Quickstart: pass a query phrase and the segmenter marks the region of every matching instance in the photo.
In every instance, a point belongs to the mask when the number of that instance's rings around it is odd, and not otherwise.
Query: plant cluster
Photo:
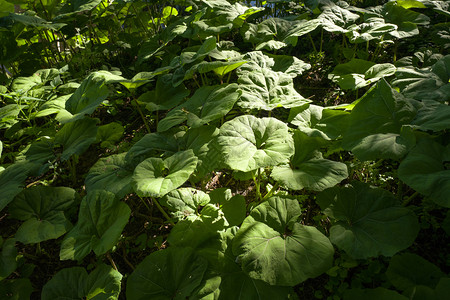
[[[449,1],[416,0],[335,2],[324,0],[287,1],[181,0],[163,1],[51,0],[0,1],[0,223],[0,299],[350,299],[446,299],[450,293],[450,199],[448,195],[450,188],[450,58]]]

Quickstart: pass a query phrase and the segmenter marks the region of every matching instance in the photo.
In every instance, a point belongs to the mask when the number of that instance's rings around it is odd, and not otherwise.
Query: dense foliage
[[[414,299],[447,299],[450,294],[450,136],[450,54],[449,1],[410,0],[384,1],[273,0],[261,1],[207,0],[138,1],[79,0],[0,0],[0,299]]]

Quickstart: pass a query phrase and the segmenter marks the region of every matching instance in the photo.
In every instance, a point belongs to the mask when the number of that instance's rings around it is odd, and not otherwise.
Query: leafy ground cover
[[[163,1],[12,1],[0,0],[0,223],[0,299],[430,299],[447,299],[450,292],[450,164],[450,108],[449,1],[417,0],[379,1],[282,1],[183,0]]]

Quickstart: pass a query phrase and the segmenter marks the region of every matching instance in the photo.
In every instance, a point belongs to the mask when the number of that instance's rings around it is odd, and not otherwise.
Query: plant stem
[[[317,53],[317,50],[311,35],[312,34],[308,33],[308,36],[310,40],[315,53]]]
[[[138,196],[146,207],[151,214],[152,212],[152,211],[145,200],[140,196],[138,194]]]
[[[152,200],[156,205],[157,207],[167,220],[170,224],[175,225],[175,224],[169,216],[162,207],[159,203],[156,198],[152,198]]]
[[[147,133],[151,133],[151,131],[148,123],[141,109],[139,104],[135,98],[133,96],[133,100],[135,101],[137,109],[145,125],[147,132]]]
[[[253,171],[252,173],[252,177],[255,184],[256,194],[256,200],[260,202],[263,200],[263,199],[260,192],[260,183],[261,175],[260,168],[258,168],[257,175],[256,177]]]
[[[262,201],[264,201],[271,197],[274,193],[277,188],[278,190],[279,184],[279,182],[276,182],[275,184],[269,192],[263,197]]]
[[[415,193],[403,201],[402,206],[406,207],[404,206],[406,206],[414,199],[419,195],[419,192],[416,191]]]
[[[113,268],[117,271],[118,271],[118,269],[114,261],[111,256],[109,250],[106,254],[106,256],[110,262]]]

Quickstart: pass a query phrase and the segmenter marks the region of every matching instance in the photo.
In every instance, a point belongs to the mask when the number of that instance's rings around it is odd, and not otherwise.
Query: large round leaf
[[[132,161],[126,159],[127,153],[126,152],[99,159],[91,168],[88,173],[85,180],[86,189],[88,192],[99,189],[102,189],[116,194],[117,198],[122,198],[127,194],[132,192],[131,181],[135,165]]]
[[[317,149],[322,145],[320,138],[312,138],[299,131],[294,132],[295,153],[291,160],[289,165],[277,166],[272,170],[271,177],[290,189],[296,190],[300,190],[304,188],[319,191],[332,187],[348,177],[347,167],[344,163],[328,160],[323,158],[321,153]]]
[[[71,207],[77,197],[76,193],[73,189],[66,187],[58,187],[36,186],[25,190],[15,197],[9,208],[9,211],[12,217],[20,220],[25,221],[18,229],[15,236],[17,240],[25,244],[36,243],[51,239],[55,239],[67,232],[72,226],[65,216],[64,211]]]
[[[251,115],[244,115],[227,122],[222,125],[217,141],[217,145],[223,155],[224,163],[231,169],[245,172],[254,170],[261,167],[274,166],[288,162],[290,156],[294,153],[293,140],[289,132],[286,124],[274,118],[257,118]]]
[[[0,260],[0,281],[6,278],[10,275],[16,270],[17,266],[17,250],[15,246],[16,240],[13,238],[4,241],[0,238],[1,245]]]
[[[278,197],[272,197],[267,201],[255,208],[250,215],[244,221],[233,241],[233,253],[238,256],[238,260],[241,264],[243,270],[252,278],[262,280],[272,285],[281,285],[292,286],[323,273],[332,265],[334,249],[327,237],[313,227],[300,225],[297,220],[301,212],[298,201],[294,199]]]
[[[167,116],[158,123],[158,131],[161,132],[165,131],[178,124],[187,121],[188,126],[193,127],[197,127],[215,120],[219,119],[224,116],[230,111],[241,94],[237,84],[226,85],[205,86],[198,89],[191,98],[168,113]]]
[[[210,202],[210,197],[205,193],[199,190],[191,188],[180,188],[170,192],[160,199],[160,203],[165,206],[169,208],[173,211],[172,214],[176,219],[182,219],[192,214],[199,214],[199,207],[204,206]]]
[[[81,267],[75,267],[63,269],[54,275],[50,281],[45,284],[42,290],[41,297],[42,300],[60,300],[64,299],[71,300],[85,299],[106,300],[114,300],[118,299],[121,288],[122,275],[111,267],[105,265],[101,265],[88,275],[85,269]]]
[[[413,293],[416,288],[421,285],[429,287],[434,289],[438,283],[441,277],[445,277],[445,274],[435,265],[418,255],[410,253],[404,253],[394,256],[390,261],[389,266],[386,272],[387,277],[394,287],[408,294]]]
[[[67,160],[74,154],[80,154],[85,151],[86,151],[89,146],[96,141],[96,137],[98,129],[96,125],[99,119],[84,118],[64,125],[61,130],[56,133],[55,138],[55,143],[59,144],[63,146],[63,151],[61,155],[61,160]]]
[[[0,202],[0,211],[4,209],[14,198],[21,191],[24,186],[25,180],[34,164],[23,161],[22,163],[16,163],[10,166],[4,170],[0,172],[0,195],[1,193]]]
[[[191,294],[201,283],[207,267],[207,261],[199,256],[190,248],[182,248],[170,247],[166,249],[154,252],[148,256],[139,264],[134,272],[129,277],[127,281],[127,299],[132,300],[154,299],[159,300],[173,299],[178,300],[187,299]]]
[[[445,207],[450,207],[450,199],[448,192],[450,189],[450,171],[446,164],[450,159],[450,146],[445,147],[430,139],[423,139],[413,148],[405,159],[401,163],[399,167],[398,174],[399,178],[417,191],[431,198],[436,203]]]
[[[349,117],[349,123],[347,131],[343,135],[342,145],[344,149],[352,151],[360,160],[372,160],[382,158],[399,159],[405,155],[410,148],[414,145],[415,141],[414,135],[409,131],[401,126],[409,124],[416,114],[416,109],[413,102],[392,89],[386,81],[382,79],[361,98],[352,111]]]
[[[332,140],[338,138],[343,132],[347,125],[349,113],[341,110],[325,109],[320,106],[310,104],[306,104],[301,106],[290,109],[289,122],[299,127],[298,128],[303,132],[309,136],[314,137],[320,137],[327,140]]]
[[[64,237],[61,245],[60,258],[62,260],[70,259],[75,260],[79,260],[83,258],[93,250],[96,255],[102,255],[112,248],[117,242],[124,228],[128,221],[131,211],[127,204],[119,201],[112,193],[102,190],[97,190],[90,193],[82,200],[79,212],[77,225]]]
[[[147,197],[161,197],[180,186],[190,178],[188,177],[192,174],[196,167],[198,159],[194,154],[192,150],[187,150],[185,151],[179,152],[165,159],[156,158],[152,157],[145,160],[136,167],[133,177],[133,182],[135,190],[140,196]]]
[[[417,218],[411,210],[401,206],[397,199],[389,192],[379,188],[375,188],[360,182],[353,182],[352,185],[342,188],[336,187],[323,191],[318,197],[318,203],[325,213],[336,221],[330,230],[330,238],[332,242],[356,259],[364,259],[380,255],[391,256],[408,247],[414,242],[419,230]]]

